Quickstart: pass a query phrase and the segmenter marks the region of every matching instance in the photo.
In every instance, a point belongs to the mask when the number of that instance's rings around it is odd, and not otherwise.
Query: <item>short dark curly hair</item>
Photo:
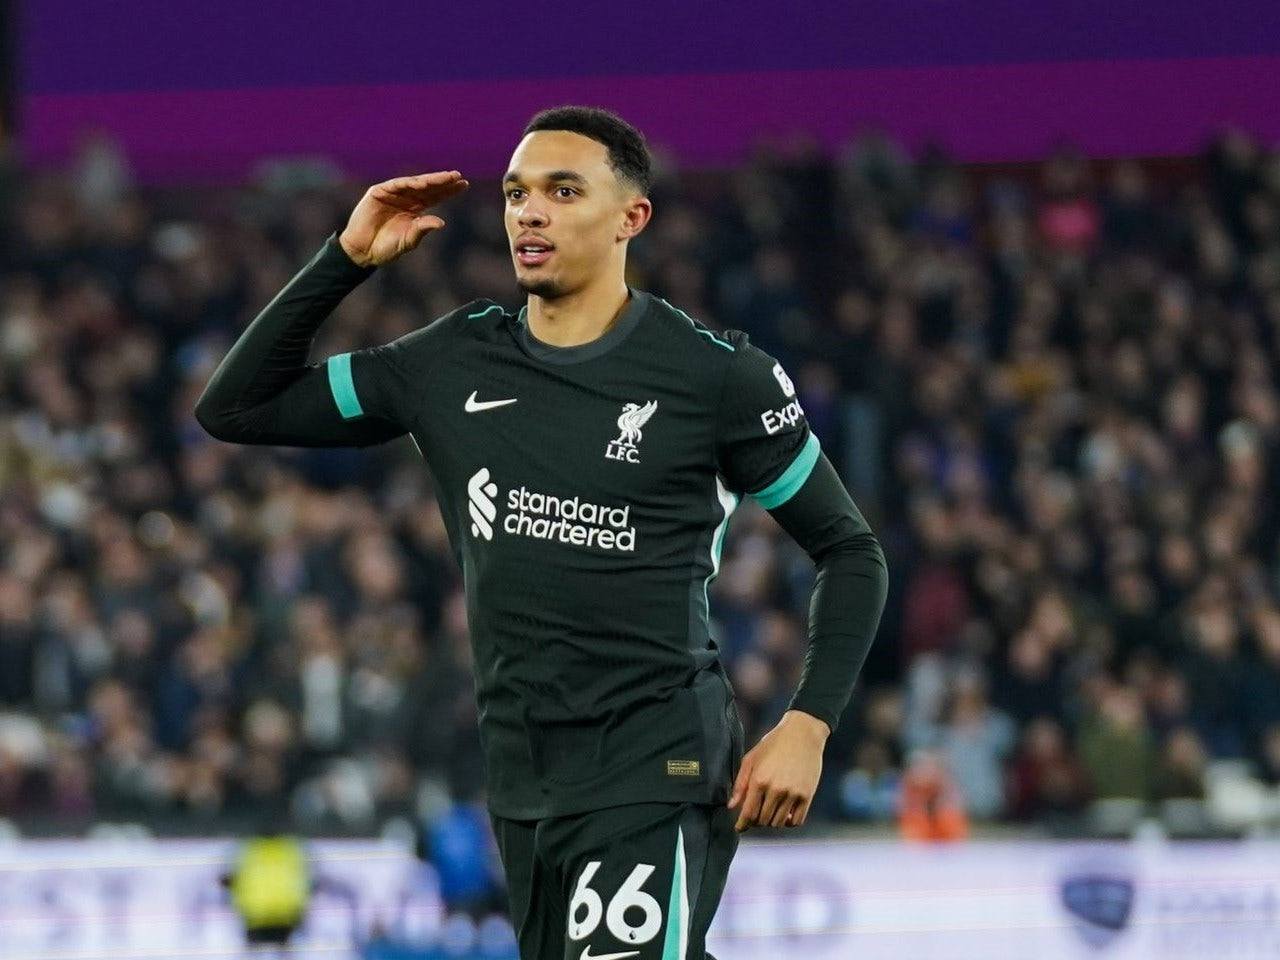
[[[648,196],[652,181],[650,153],[643,135],[634,127],[612,112],[594,107],[567,105],[541,111],[528,122],[523,135],[539,131],[567,131],[577,133],[599,142],[607,148],[609,164],[619,178],[627,180],[644,196]]]

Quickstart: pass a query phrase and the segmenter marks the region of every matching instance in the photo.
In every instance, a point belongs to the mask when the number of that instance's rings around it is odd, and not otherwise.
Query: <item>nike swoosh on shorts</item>
[[[633,951],[605,954],[590,954],[590,944],[583,951],[579,960],[621,960],[638,955],[639,951]]]

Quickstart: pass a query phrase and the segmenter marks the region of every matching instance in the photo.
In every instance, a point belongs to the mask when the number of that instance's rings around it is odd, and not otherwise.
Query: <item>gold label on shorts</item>
[[[668,760],[666,763],[666,771],[668,776],[700,776],[700,761],[696,760]]]

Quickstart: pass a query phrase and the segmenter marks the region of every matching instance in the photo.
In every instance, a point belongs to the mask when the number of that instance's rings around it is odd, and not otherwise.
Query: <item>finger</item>
[[[759,809],[763,796],[763,787],[759,784],[749,783],[745,789],[739,817],[735,828],[740,831],[755,824],[759,813]]]
[[[443,228],[446,222],[441,218],[433,215],[425,215],[417,218],[413,221],[413,227],[414,231],[413,238],[415,243],[423,237],[426,233]]]
[[[790,821],[790,816],[794,807],[795,797],[789,793],[786,793],[769,818],[767,822],[771,827],[780,828],[788,825]]]
[[[416,205],[420,208],[436,205],[464,191],[470,185],[465,181],[457,181],[450,184],[425,188],[405,187],[382,190],[377,195],[381,200],[403,204]]]
[[[735,828],[739,832],[758,823],[760,808],[764,792],[763,786],[757,783],[753,783],[748,788],[740,816]]]
[[[409,186],[410,190],[425,196],[452,195],[466,188],[470,183],[455,171],[448,175],[430,174],[411,179]]]
[[[424,196],[428,194],[443,200],[461,193],[469,187],[469,182],[465,180],[456,180],[442,185],[426,188],[423,192]]]
[[[802,798],[790,798],[779,807],[771,824],[776,827],[788,827],[795,826],[795,816],[803,802]]]
[[[802,801],[797,812],[793,816],[791,826],[799,826],[805,823],[812,802],[812,798]]]
[[[752,755],[749,753],[743,758],[728,806],[735,807],[742,801],[750,781],[750,776],[754,763]]]
[[[464,179],[458,170],[436,172],[393,178],[382,185],[399,189],[403,188],[418,189],[446,184]]]
[[[413,198],[430,202],[436,202],[457,194],[469,187],[469,181],[460,177],[431,174],[418,177],[397,178],[378,185],[378,189],[381,194]]]
[[[444,202],[464,191],[468,185],[466,181],[455,181],[448,184],[419,189],[411,188],[403,192],[400,196],[409,198],[424,207],[432,207]]]
[[[779,811],[785,812],[785,807],[789,797],[786,791],[777,787],[770,787],[766,792],[761,807],[759,821],[761,825],[772,825]]]

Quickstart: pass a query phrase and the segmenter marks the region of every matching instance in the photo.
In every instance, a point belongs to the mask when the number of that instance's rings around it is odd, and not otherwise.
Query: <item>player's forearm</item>
[[[307,446],[360,446],[384,441],[403,432],[377,419],[344,422],[335,414],[324,379],[325,369],[306,363],[317,330],[344,296],[374,271],[354,264],[332,237],[246,328],[215,371],[194,409],[198,421],[211,435],[229,442]]]
[[[772,512],[784,528],[815,560],[817,575],[810,602],[809,639],[802,678],[788,708],[804,711],[823,720],[834,731],[850,697],[877,630],[888,591],[887,565],[880,544],[827,459],[822,456],[800,492]]]
[[[887,571],[882,550],[873,535],[834,550],[818,564],[816,581],[810,604],[809,642],[801,683],[788,706],[823,719],[833,731],[850,698],[853,688],[876,634],[887,592]]]

